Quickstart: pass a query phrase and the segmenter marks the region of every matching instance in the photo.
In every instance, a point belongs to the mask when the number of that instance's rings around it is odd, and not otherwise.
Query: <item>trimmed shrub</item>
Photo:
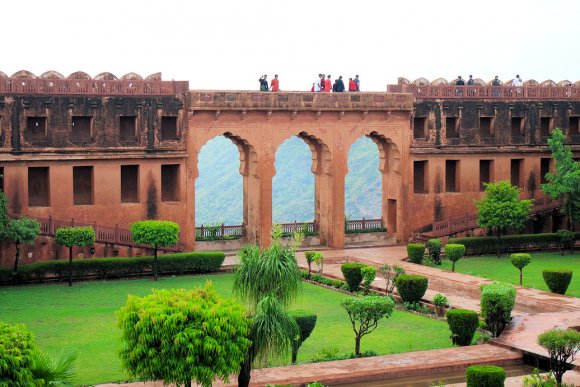
[[[550,356],[550,368],[554,373],[557,382],[561,384],[563,375],[567,370],[573,368],[568,364],[568,360],[572,364],[576,353],[580,350],[580,333],[572,329],[563,330],[559,329],[552,329],[540,334],[537,339],[538,344],[546,349]]]
[[[407,251],[409,258],[410,262],[418,264],[421,264],[423,260],[426,248],[424,244],[420,243],[411,243],[407,245]]]
[[[466,370],[466,381],[467,387],[503,387],[506,377],[506,373],[504,368],[495,366],[479,366],[475,365],[473,366],[469,366]]]
[[[429,256],[432,262],[437,265],[441,265],[441,260],[440,258],[442,245],[442,241],[439,239],[429,239],[427,243],[428,250],[429,252]]]
[[[361,269],[361,273],[363,277],[363,285],[365,293],[366,294],[368,293],[373,282],[376,276],[376,270],[374,267],[370,266],[366,266]]]
[[[479,318],[477,312],[465,309],[451,309],[446,314],[447,322],[452,333],[451,338],[454,345],[469,346],[479,325]]]
[[[443,294],[439,293],[437,293],[433,298],[433,303],[435,307],[435,311],[437,316],[442,312],[444,308],[449,307],[448,299]]]
[[[575,240],[574,233],[570,231],[566,230],[558,230],[556,233],[559,243],[559,245],[562,251],[562,256],[564,251],[565,250],[572,250],[574,246],[575,242]]]
[[[308,338],[314,329],[317,321],[317,315],[314,313],[302,310],[293,310],[288,312],[295,320],[298,326],[299,330],[299,335],[291,340],[292,348],[292,363],[296,363],[298,351],[303,342]]]
[[[520,275],[519,280],[519,284],[522,285],[523,275],[523,268],[528,265],[531,261],[531,257],[530,254],[524,253],[513,253],[510,258],[512,265],[518,269]]]
[[[496,283],[481,286],[481,313],[485,321],[487,328],[491,333],[493,337],[497,337],[501,334],[505,327],[511,320],[511,312],[514,306],[516,293],[515,287],[511,285],[496,282]]]
[[[153,262],[153,257],[147,256],[139,257],[117,257],[82,259],[72,260],[72,269],[73,277],[77,280],[86,279],[90,277],[103,279],[125,277],[130,275],[150,273]],[[158,256],[159,272],[167,274],[202,273],[213,272],[219,270],[225,258],[225,254],[221,252],[187,252]],[[41,281],[47,278],[54,278],[60,281],[68,279],[68,262],[63,260],[57,261],[45,261],[21,266],[18,273],[18,280],[22,282]],[[0,285],[10,284],[10,278],[5,279],[0,271]]]
[[[349,291],[353,292],[358,290],[363,278],[361,270],[367,265],[360,263],[345,263],[341,265],[341,270],[344,277],[348,286]]]
[[[543,269],[542,274],[544,280],[551,292],[559,294],[565,294],[570,283],[572,278],[573,273],[572,270],[566,269]]]
[[[401,274],[397,278],[396,283],[397,291],[403,301],[408,303],[419,302],[424,295],[427,289],[428,285],[428,278],[424,276],[420,275]]]
[[[452,262],[452,272],[454,272],[455,264],[456,260],[457,261],[464,256],[465,252],[465,246],[461,244],[452,244],[448,243],[445,247],[445,254],[448,259]]]

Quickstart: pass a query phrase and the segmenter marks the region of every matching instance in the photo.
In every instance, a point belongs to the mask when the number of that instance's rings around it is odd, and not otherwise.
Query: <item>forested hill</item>
[[[224,137],[217,137],[206,144],[200,153],[198,162],[199,176],[196,181],[196,225],[231,224],[242,224],[242,177],[239,173],[239,153],[236,146]],[[273,219],[275,223],[285,223],[297,221],[312,221],[314,216],[314,176],[311,171],[311,150],[301,139],[294,137],[282,143],[277,152],[275,163],[276,173],[273,180]],[[361,138],[351,147],[348,160],[349,173],[346,178],[346,216],[351,219],[370,218],[378,218],[381,214],[381,180],[378,168],[378,151],[376,146],[369,138]]]

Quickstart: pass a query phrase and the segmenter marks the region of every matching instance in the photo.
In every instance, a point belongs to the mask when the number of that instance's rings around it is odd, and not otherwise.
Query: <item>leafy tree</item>
[[[288,313],[286,309],[296,298],[300,289],[300,274],[295,255],[295,248],[300,244],[300,235],[295,235],[290,245],[282,245],[280,227],[273,227],[273,241],[270,247],[263,250],[255,245],[246,246],[239,251],[240,265],[235,272],[234,285],[234,293],[248,304],[253,321],[249,337],[252,343],[243,362],[238,378],[238,386],[245,387],[249,385],[253,363],[264,364],[271,358],[282,358],[291,350],[291,342],[299,333],[295,320]]]
[[[174,383],[180,386],[191,386],[192,381],[204,386],[211,386],[213,379],[217,377],[227,383],[230,375],[238,371],[241,363],[250,344],[248,337],[251,322],[248,318],[243,307],[233,299],[219,297],[210,282],[203,288],[190,291],[182,290],[153,290],[153,294],[143,297],[130,295],[126,305],[117,312],[118,324],[122,331],[123,346],[120,352],[121,362],[131,375],[147,380],[156,380],[163,379],[165,383]]]
[[[386,284],[385,290],[387,295],[392,294],[396,284],[397,277],[401,274],[405,274],[405,270],[401,266],[395,265],[391,266],[387,264],[384,264],[379,267],[379,270],[385,280]]]
[[[524,253],[515,253],[510,256],[511,261],[512,265],[518,269],[520,275],[519,280],[519,284],[522,285],[523,275],[523,268],[528,265],[531,261],[531,257],[530,254]]]
[[[496,229],[498,240],[498,247],[497,254],[499,258],[501,249],[500,246],[502,232],[509,229],[520,229],[524,227],[524,223],[529,219],[532,206],[532,200],[519,200],[520,189],[511,185],[508,181],[499,181],[495,183],[484,183],[486,188],[484,197],[475,203],[478,210],[478,214],[477,223],[481,228]]]
[[[20,255],[20,244],[33,244],[40,233],[41,229],[40,223],[34,219],[25,217],[23,218],[10,220],[4,234],[6,238],[13,240],[15,244],[16,251],[13,271],[17,272]]]
[[[150,220],[140,221],[131,224],[131,230],[132,238],[134,242],[153,246],[154,251],[153,272],[154,280],[157,281],[158,277],[158,263],[157,259],[158,247],[165,247],[172,246],[178,243],[179,239],[179,227],[176,223],[168,221]]]
[[[568,369],[571,369],[571,363],[574,361],[575,355],[580,349],[580,333],[572,329],[563,330],[559,329],[552,329],[540,334],[537,339],[538,344],[546,349],[550,357],[550,367],[554,374],[558,383],[561,384],[563,375]]]
[[[30,370],[33,360],[33,352],[35,348],[33,342],[33,334],[22,325],[10,325],[0,321],[0,387],[24,387],[33,385],[33,375]]]
[[[563,213],[567,214],[568,222],[568,230],[572,231],[573,224],[580,221],[580,163],[574,160],[574,156],[569,145],[564,145],[565,141],[565,136],[560,128],[556,128],[548,140],[548,144],[552,152],[552,158],[555,162],[555,168],[554,173],[548,172],[545,177],[548,182],[541,185],[542,190],[552,199],[563,199]]]
[[[73,255],[72,251],[74,246],[77,246],[81,247],[94,245],[96,239],[94,229],[89,226],[84,227],[62,227],[57,229],[55,235],[55,239],[58,244],[69,247],[69,279],[68,284],[72,287],[72,257]]]
[[[391,298],[374,296],[365,296],[360,298],[350,297],[345,299],[341,302],[341,306],[346,310],[349,316],[355,336],[355,355],[360,358],[360,344],[362,337],[373,332],[377,328],[379,320],[390,317],[393,311],[395,304]]]

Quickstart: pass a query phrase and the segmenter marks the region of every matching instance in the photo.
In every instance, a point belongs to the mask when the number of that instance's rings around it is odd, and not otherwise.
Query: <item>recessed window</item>
[[[549,171],[550,173],[551,158],[541,158],[540,167],[540,176],[541,184],[544,184],[548,182],[546,178],[546,175]]]
[[[4,168],[2,167],[0,167],[0,191],[4,191]]]
[[[46,207],[50,206],[49,171],[49,167],[28,167],[28,202],[29,207]]]
[[[73,116],[72,119],[72,142],[89,142],[92,140],[91,131],[91,117],[83,116]]]
[[[126,203],[139,203],[139,165],[122,165],[121,168],[121,202]]]
[[[178,140],[177,127],[177,117],[165,116],[161,118],[161,141],[170,140]]]
[[[457,117],[446,117],[445,119],[446,131],[446,138],[459,138],[459,129],[458,125],[459,121]]]
[[[445,165],[445,186],[446,192],[459,192],[459,160],[446,160]]]
[[[570,136],[575,136],[580,134],[580,117],[576,116],[573,116],[569,117],[569,132]]]
[[[484,183],[488,183],[492,182],[494,178],[493,173],[494,173],[493,168],[493,160],[480,160],[480,164],[479,168],[480,172],[480,192],[481,192],[485,191],[485,187]]]
[[[494,135],[493,121],[493,117],[480,117],[480,136],[483,137],[493,137]]]
[[[521,137],[522,135],[522,127],[523,121],[522,117],[512,117],[511,120],[511,134],[512,138],[517,137]]]
[[[119,124],[120,131],[119,129],[120,142],[133,143],[137,141],[136,130],[136,116],[121,116]]]
[[[513,186],[522,187],[521,180],[523,159],[512,159],[511,162],[511,177],[510,181]]]
[[[414,161],[414,193],[416,194],[427,193],[428,191],[427,186],[428,188],[428,161]]]
[[[426,137],[426,117],[415,117],[413,121],[413,135],[415,139],[425,139]]]
[[[77,167],[73,167],[73,201],[75,205],[89,205],[93,204],[93,166],[79,166]]]
[[[167,202],[176,201],[180,200],[179,170],[180,165],[176,164],[171,164],[167,165],[161,165],[161,172],[162,201]]]
[[[46,117],[27,117],[25,135],[25,139],[29,141],[45,141],[47,136],[46,131]]]
[[[549,137],[553,128],[553,117],[541,117],[540,121],[541,125],[541,136],[544,137]]]

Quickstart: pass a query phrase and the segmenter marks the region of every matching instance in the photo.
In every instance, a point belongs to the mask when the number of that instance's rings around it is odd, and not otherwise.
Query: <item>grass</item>
[[[571,254],[567,253],[563,256],[558,252],[531,252],[531,263],[523,269],[523,286],[549,291],[549,290],[542,277],[542,270],[550,268],[568,268],[573,270],[574,274],[566,295],[576,297],[580,297],[580,282],[577,277],[580,276],[580,253]],[[498,258],[495,256],[473,257],[465,257],[456,262],[454,271],[513,284],[519,284],[519,270],[512,265],[510,259],[510,254],[505,254]],[[443,259],[441,266],[434,266],[442,269],[451,270],[451,261]]]
[[[7,288],[0,288],[0,315],[2,320],[11,324],[22,323],[34,332],[37,344],[51,354],[57,354],[64,348],[78,351],[76,383],[83,385],[127,380],[129,375],[121,369],[117,353],[120,344],[115,311],[125,304],[128,294],[143,296],[150,293],[152,288],[191,288],[203,285],[207,279],[211,279],[217,291],[224,295],[231,295],[234,275],[222,274],[210,276],[187,276],[162,278],[156,283],[148,279],[77,283],[72,287],[57,284]],[[340,301],[347,296],[341,293],[304,283],[302,294],[294,307],[315,311],[318,315],[318,322],[311,336],[301,347],[298,358],[299,363],[308,361],[324,350],[350,353],[354,351],[354,336],[347,314],[339,305]],[[396,353],[450,347],[449,331],[445,322],[401,311],[395,311],[390,319],[381,321],[377,330],[362,339],[361,351],[373,350],[380,354]]]

